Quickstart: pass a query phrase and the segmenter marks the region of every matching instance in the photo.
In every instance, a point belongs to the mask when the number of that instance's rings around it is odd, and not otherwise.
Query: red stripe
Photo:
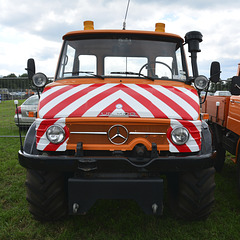
[[[189,130],[189,132],[196,142],[198,144],[199,148],[200,150],[201,148],[201,137],[200,133],[198,129],[192,122],[186,121],[179,121],[181,124]]]
[[[37,143],[39,142],[41,138],[45,133],[48,127],[52,125],[60,119],[50,119],[52,120],[47,119],[49,120],[44,120],[41,124],[41,125],[40,129],[38,128],[40,130],[41,134],[37,134]],[[55,151],[63,144],[64,144],[65,141],[68,137],[69,139],[70,132],[69,134],[69,130],[66,125],[65,127],[64,125],[65,135],[66,133],[65,138],[65,139],[62,143],[56,144],[50,143],[47,145],[46,146],[43,150],[44,151]]]
[[[199,103],[198,103],[195,101],[189,96],[185,93],[174,87],[169,87],[165,86],[165,88],[167,88],[171,91],[178,95],[179,96],[187,102],[198,112],[199,112]],[[188,89],[188,91],[190,91],[198,97],[198,95],[196,89]]]
[[[67,98],[60,102],[56,105],[49,111],[42,117],[44,118],[53,118],[61,111],[69,105],[80,98],[81,97],[87,94],[91,91],[97,88],[98,87],[104,85],[102,84],[94,84],[84,89],[80,90],[72,95],[71,95]]]
[[[55,91],[40,101],[40,110],[43,107],[49,102],[63,93],[69,90],[74,87],[76,87],[79,85],[66,85],[66,86],[56,91]],[[45,90],[45,88],[43,93],[45,93],[46,95],[47,91]],[[46,89],[49,90],[53,88],[56,88],[54,87]]]
[[[172,127],[169,127],[167,134],[167,139],[171,142],[174,147],[176,147],[179,152],[191,152],[191,151],[187,145],[186,144],[182,145],[178,145],[174,144],[171,138],[171,133],[173,129]]]
[[[188,129],[190,134],[194,139],[198,145],[200,150],[201,144],[201,139],[199,130],[197,128],[192,122],[188,121],[180,120],[176,120],[179,121],[182,125],[183,126]],[[177,145],[173,143],[171,137],[171,133],[173,129],[172,127],[169,127],[167,134],[167,137],[170,142],[177,148],[179,152],[192,152],[191,150],[186,144],[182,145]]]
[[[94,97],[90,99],[84,104],[70,114],[69,117],[80,117],[88,110],[93,106],[105,98],[109,96],[115,92],[119,90],[119,85],[117,85],[113,87],[102,92],[101,92]],[[94,89],[93,90],[100,86],[93,85]],[[103,84],[99,85],[102,86]]]
[[[137,85],[143,88],[162,101],[172,109],[179,115],[180,115],[182,119],[184,119],[193,120],[192,116],[185,111],[184,108],[179,105],[178,104],[178,103],[162,93],[151,86],[148,85],[146,88],[146,85]],[[180,96],[179,92],[177,95],[182,98],[184,98],[181,96],[185,94],[182,94]],[[171,91],[173,90],[171,89],[167,89]]]
[[[39,125],[38,130],[37,128],[36,140],[36,144],[38,144],[40,140],[46,131],[48,127],[54,124],[58,119],[46,119],[48,120],[43,120]]]
[[[122,90],[127,93],[129,95],[135,99],[149,110],[155,118],[168,118],[166,114],[159,109],[148,99],[131,88],[128,87],[124,85],[123,87],[126,89]],[[149,85],[144,85],[147,86]]]
[[[122,108],[124,112],[126,112],[128,117],[139,117],[138,113],[125,102],[121,99],[120,98],[118,99],[107,107],[101,111],[101,113],[97,116],[100,117],[110,116],[111,113],[116,109],[116,105],[118,104],[122,104],[123,108]]]

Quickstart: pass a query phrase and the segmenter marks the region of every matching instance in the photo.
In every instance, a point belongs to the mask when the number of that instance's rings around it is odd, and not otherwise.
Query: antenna
[[[130,4],[130,0],[128,0],[128,2],[127,6],[124,20],[123,25],[123,30],[127,29],[126,28],[126,20],[128,12],[129,4]]]

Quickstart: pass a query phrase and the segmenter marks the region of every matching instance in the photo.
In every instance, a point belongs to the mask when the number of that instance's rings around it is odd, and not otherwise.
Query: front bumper
[[[91,157],[69,156],[62,155],[60,156],[55,156],[37,155],[29,154],[23,151],[19,151],[18,154],[19,161],[22,166],[26,168],[40,170],[45,170],[60,171],[69,172],[82,171],[86,172],[90,171],[107,172],[135,172],[144,170],[150,172],[168,172],[191,171],[199,169],[203,169],[208,168],[214,166],[215,152],[207,154],[186,156],[175,156],[159,157],[153,158],[147,162],[141,161],[130,161],[128,158],[124,157],[115,156],[111,157]]]

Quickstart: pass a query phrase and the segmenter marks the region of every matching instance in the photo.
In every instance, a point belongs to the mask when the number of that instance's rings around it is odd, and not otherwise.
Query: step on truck
[[[68,215],[85,214],[98,199],[134,199],[146,214],[162,215],[163,203],[164,183],[167,182],[168,202],[170,207],[179,218],[192,220],[205,219],[210,214],[214,199],[214,155],[211,145],[212,141],[208,126],[200,112],[199,98],[201,91],[209,85],[209,79],[198,74],[197,59],[197,52],[200,52],[199,44],[202,40],[202,34],[197,31],[188,32],[184,39],[175,34],[165,33],[165,24],[157,23],[155,31],[125,30],[95,30],[92,21],[85,21],[84,30],[70,32],[63,36],[63,44],[58,63],[54,81],[46,86],[47,78],[43,73],[35,73],[35,61],[29,58],[27,69],[29,77],[41,93],[36,121],[32,125],[27,133],[23,147],[19,152],[19,163],[27,169],[26,184],[30,213],[39,221],[48,221],[61,219]],[[211,66],[211,81],[219,81],[220,66],[216,61]],[[189,76],[184,50],[187,43],[191,58],[193,76]]]
[[[240,65],[238,65],[237,75],[231,78],[230,95],[225,93],[230,93],[227,91],[219,91],[224,94],[215,94],[215,96],[208,96],[205,102],[202,107],[202,111],[209,114],[209,124],[210,128],[213,133],[213,139],[214,147],[217,153],[216,156],[216,162],[215,166],[216,170],[221,171],[224,165],[226,150],[233,155],[231,159],[235,163],[237,164],[238,178],[238,187],[240,191],[240,144],[239,146],[240,140]]]

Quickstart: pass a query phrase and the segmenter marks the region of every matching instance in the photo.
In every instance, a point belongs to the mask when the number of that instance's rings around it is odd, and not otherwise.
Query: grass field
[[[240,218],[240,202],[238,197],[236,179],[236,166],[228,159],[221,174],[217,173],[216,178],[215,205],[212,213],[206,221],[191,222],[176,220],[167,205],[167,200],[165,199],[164,213],[162,217],[146,216],[134,201],[122,200],[104,200],[98,201],[90,211],[84,216],[70,216],[64,221],[52,223],[41,223],[34,220],[28,211],[27,201],[25,200],[26,192],[24,183],[25,179],[26,170],[19,165],[17,155],[19,147],[19,138],[0,138],[0,234],[0,240],[54,240],[106,240],[126,240],[130,239],[145,240],[154,240],[158,239],[165,240],[240,240],[240,232],[239,228]]]
[[[2,101],[0,104],[0,120],[1,118],[0,125],[0,136],[9,136],[9,135],[13,136],[17,136],[18,134],[18,129],[16,125],[15,126],[14,118],[16,106],[14,104],[14,100],[9,100],[7,101]],[[19,104],[17,105],[21,105],[21,103],[25,100],[18,100]]]

